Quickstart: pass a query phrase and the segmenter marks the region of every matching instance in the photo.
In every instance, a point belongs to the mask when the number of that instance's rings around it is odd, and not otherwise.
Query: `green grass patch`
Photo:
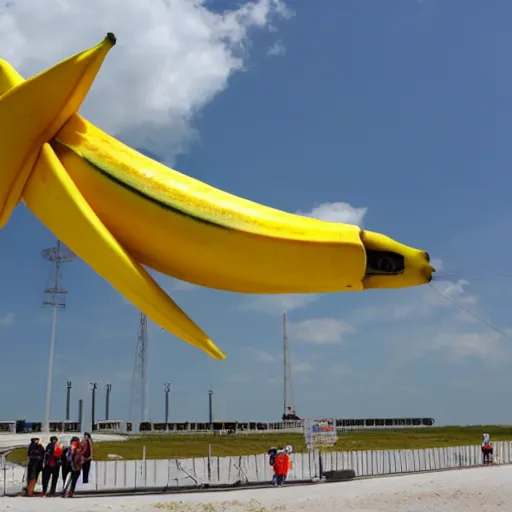
[[[233,435],[216,436],[212,435],[188,435],[147,435],[131,438],[125,441],[94,443],[94,459],[99,460],[108,460],[108,454],[116,454],[127,460],[141,459],[145,445],[147,459],[162,459],[204,457],[208,456],[208,445],[212,444],[212,456],[233,456],[265,453],[272,446],[284,446],[290,443],[296,452],[306,451],[303,435],[297,434]],[[482,432],[490,432],[492,441],[501,441],[512,440],[512,427],[494,426],[470,426],[466,427],[432,427],[417,429],[348,432],[339,434],[337,444],[333,449],[337,451],[395,449],[416,449],[480,444]],[[26,449],[16,449],[6,458],[11,462],[26,463]]]

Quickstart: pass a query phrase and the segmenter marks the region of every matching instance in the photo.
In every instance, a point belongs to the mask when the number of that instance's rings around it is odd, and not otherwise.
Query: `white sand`
[[[163,495],[98,498],[0,498],[0,511],[5,512],[56,512],[63,511],[89,512],[113,510],[129,512],[133,511],[148,512],[166,511],[179,512],[373,512],[489,512],[512,510],[512,466],[496,466],[482,468],[369,479],[340,483],[288,488],[193,494],[175,496]]]

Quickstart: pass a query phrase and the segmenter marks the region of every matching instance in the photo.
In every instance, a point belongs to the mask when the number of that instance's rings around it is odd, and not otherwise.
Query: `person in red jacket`
[[[64,497],[73,497],[78,479],[81,473],[84,460],[83,459],[83,447],[78,438],[70,445],[67,456],[70,464],[70,477],[68,476],[63,493]]]
[[[274,483],[275,486],[282,486],[287,477],[290,466],[290,460],[288,455],[286,451],[280,450],[277,454],[275,459],[274,466],[274,472],[275,476]]]
[[[485,432],[482,436],[482,443],[481,447],[483,458],[483,464],[490,464],[492,461],[493,450],[493,446],[490,438],[490,434],[486,433]]]
[[[92,438],[89,432],[84,433],[84,438],[82,444],[82,452],[84,461],[82,468],[82,482],[85,484],[89,483],[89,474],[92,458],[93,460],[93,445]]]
[[[62,446],[58,443],[58,439],[56,436],[52,436],[48,445],[46,446],[43,465],[42,476],[42,490],[43,496],[54,496],[56,493],[57,482],[59,478],[60,466],[60,460],[62,452]],[[47,493],[50,482],[51,479],[50,493]]]

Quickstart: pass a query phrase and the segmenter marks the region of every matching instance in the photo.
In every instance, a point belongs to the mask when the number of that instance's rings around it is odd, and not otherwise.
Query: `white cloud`
[[[401,291],[396,296],[396,300],[381,303],[377,306],[362,308],[352,314],[352,321],[362,324],[370,322],[391,321],[402,319],[428,316],[441,308],[447,310],[453,309],[454,315],[466,322],[478,321],[465,312],[461,308],[471,310],[478,302],[478,296],[467,292],[471,284],[462,278],[456,281],[442,280],[436,281],[429,286],[424,286]],[[439,271],[443,269],[443,261],[438,259],[432,261],[434,267]],[[460,303],[461,309],[455,305]]]
[[[440,332],[433,340],[431,347],[433,349],[448,351],[453,357],[458,358],[466,357],[470,356],[485,357],[492,351],[497,349],[500,342],[501,336],[493,332]]]
[[[318,295],[312,294],[283,294],[281,295],[258,295],[254,297],[250,297],[248,301],[241,304],[239,308],[249,311],[254,311],[271,315],[282,315],[283,312],[289,312],[300,309],[303,309],[310,305],[318,299]]]
[[[291,368],[292,374],[296,374],[313,373],[314,371],[314,367],[309,362],[305,362],[303,363],[299,363],[291,366]]]
[[[338,343],[342,341],[345,335],[353,333],[355,329],[348,322],[334,318],[316,318],[289,324],[289,333],[291,341],[301,341],[316,344],[327,344]]]
[[[455,282],[445,281],[438,281],[428,290],[425,295],[423,306],[428,309],[443,308],[448,308],[457,309],[456,303],[462,307],[458,309],[459,314],[469,316],[461,308],[472,310],[478,302],[478,296],[475,294],[468,293],[469,282],[465,280],[461,279]]]
[[[278,40],[277,39],[267,50],[267,55],[270,56],[282,56],[286,54],[286,49],[282,41]]]
[[[323,203],[314,208],[309,212],[296,212],[300,215],[311,217],[326,221],[343,223],[357,225],[361,226],[364,218],[367,212],[367,208],[358,208],[354,207],[348,203],[342,202],[336,202],[332,203]]]
[[[261,349],[256,348],[252,347],[249,347],[246,349],[249,354],[251,361],[266,363],[274,363],[277,361],[277,357]]]
[[[470,283],[462,278],[454,282],[439,281],[432,285],[435,290],[428,286],[412,289],[396,295],[397,300],[381,302],[378,306],[363,308],[354,312],[348,319],[359,329],[369,328],[371,324],[382,324],[383,332],[391,326],[391,330],[384,334],[395,347],[397,355],[397,364],[409,364],[411,360],[423,358],[427,353],[437,353],[436,357],[452,364],[465,363],[468,358],[477,359],[490,364],[499,364],[512,361],[512,351],[505,336],[511,336],[512,330],[494,324],[479,305],[479,296],[474,293],[469,293]],[[442,262],[438,261],[435,268],[442,268]]]
[[[15,320],[15,314],[13,313],[10,313],[6,314],[2,317],[0,317],[0,326],[4,327],[13,325]]]
[[[244,3],[235,9],[218,13],[208,10],[204,0],[90,0],[84,3],[73,0],[13,0],[5,5],[0,17],[0,45],[3,57],[10,61],[25,76],[31,75],[78,51],[95,44],[110,31],[116,34],[118,43],[108,56],[81,112],[95,123],[132,145],[160,153],[165,149],[167,159],[183,151],[196,135],[191,126],[193,115],[227,87],[229,76],[243,69],[251,30],[269,28],[273,22],[287,18],[292,14],[281,0],[258,0]]]

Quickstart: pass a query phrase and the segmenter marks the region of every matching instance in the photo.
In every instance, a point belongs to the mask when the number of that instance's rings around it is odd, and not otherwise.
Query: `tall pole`
[[[109,418],[109,414],[110,398],[110,394],[112,387],[112,385],[110,384],[106,384],[105,388],[106,392],[105,412],[105,418],[108,422]]]
[[[287,397],[288,380],[287,369],[287,340],[286,317],[286,312],[283,312],[283,375],[284,381],[283,385],[284,395],[283,397],[284,401],[283,410],[285,416],[287,413],[287,406],[288,408]]]
[[[171,383],[167,382],[164,384],[165,402],[165,418],[166,430],[168,430],[169,414],[169,400],[170,384]]]
[[[82,431],[83,423],[83,400],[81,399],[79,399],[78,404],[78,414],[79,430]]]
[[[293,410],[293,392],[292,385],[291,366],[289,350],[289,346],[287,332],[287,315],[285,311],[283,314],[283,323],[282,327],[283,331],[283,378],[284,382],[283,391],[283,419]]]
[[[46,432],[50,432],[50,420],[51,398],[53,375],[56,330],[57,314],[57,308],[65,308],[66,303],[65,298],[68,292],[61,285],[62,278],[61,269],[63,263],[74,261],[77,257],[58,240],[56,246],[43,250],[41,254],[43,258],[50,262],[54,267],[45,287],[44,292],[43,307],[48,306],[52,307],[52,323],[46,387],[46,394],[44,418],[41,431]]]
[[[50,418],[51,396],[52,386],[53,372],[53,368],[55,345],[56,324],[57,318],[57,306],[55,303],[53,307],[52,324],[50,342],[50,347],[48,367],[46,388],[46,392],[45,413],[43,426],[42,431],[45,432],[50,432]]]
[[[97,383],[95,382],[90,384],[91,386],[92,397],[91,406],[91,432],[94,431],[95,421],[95,396],[97,388]]]
[[[67,381],[67,385],[66,402],[66,420],[69,421],[70,419],[70,403],[71,395],[72,383],[71,381]]]
[[[140,321],[140,332],[139,334],[141,338],[141,393],[142,397],[141,404],[141,416],[143,422],[149,422],[149,393],[148,370],[148,346],[147,323],[147,316],[141,312]]]
[[[213,390],[211,386],[210,386],[208,390],[209,402],[209,421],[210,427],[213,422],[213,406],[212,402]]]
[[[140,407],[140,416],[141,422],[149,422],[149,395],[148,372],[148,346],[147,323],[147,316],[143,313],[140,314],[137,343],[133,372],[130,405],[130,420],[135,420],[137,414],[136,407]]]

